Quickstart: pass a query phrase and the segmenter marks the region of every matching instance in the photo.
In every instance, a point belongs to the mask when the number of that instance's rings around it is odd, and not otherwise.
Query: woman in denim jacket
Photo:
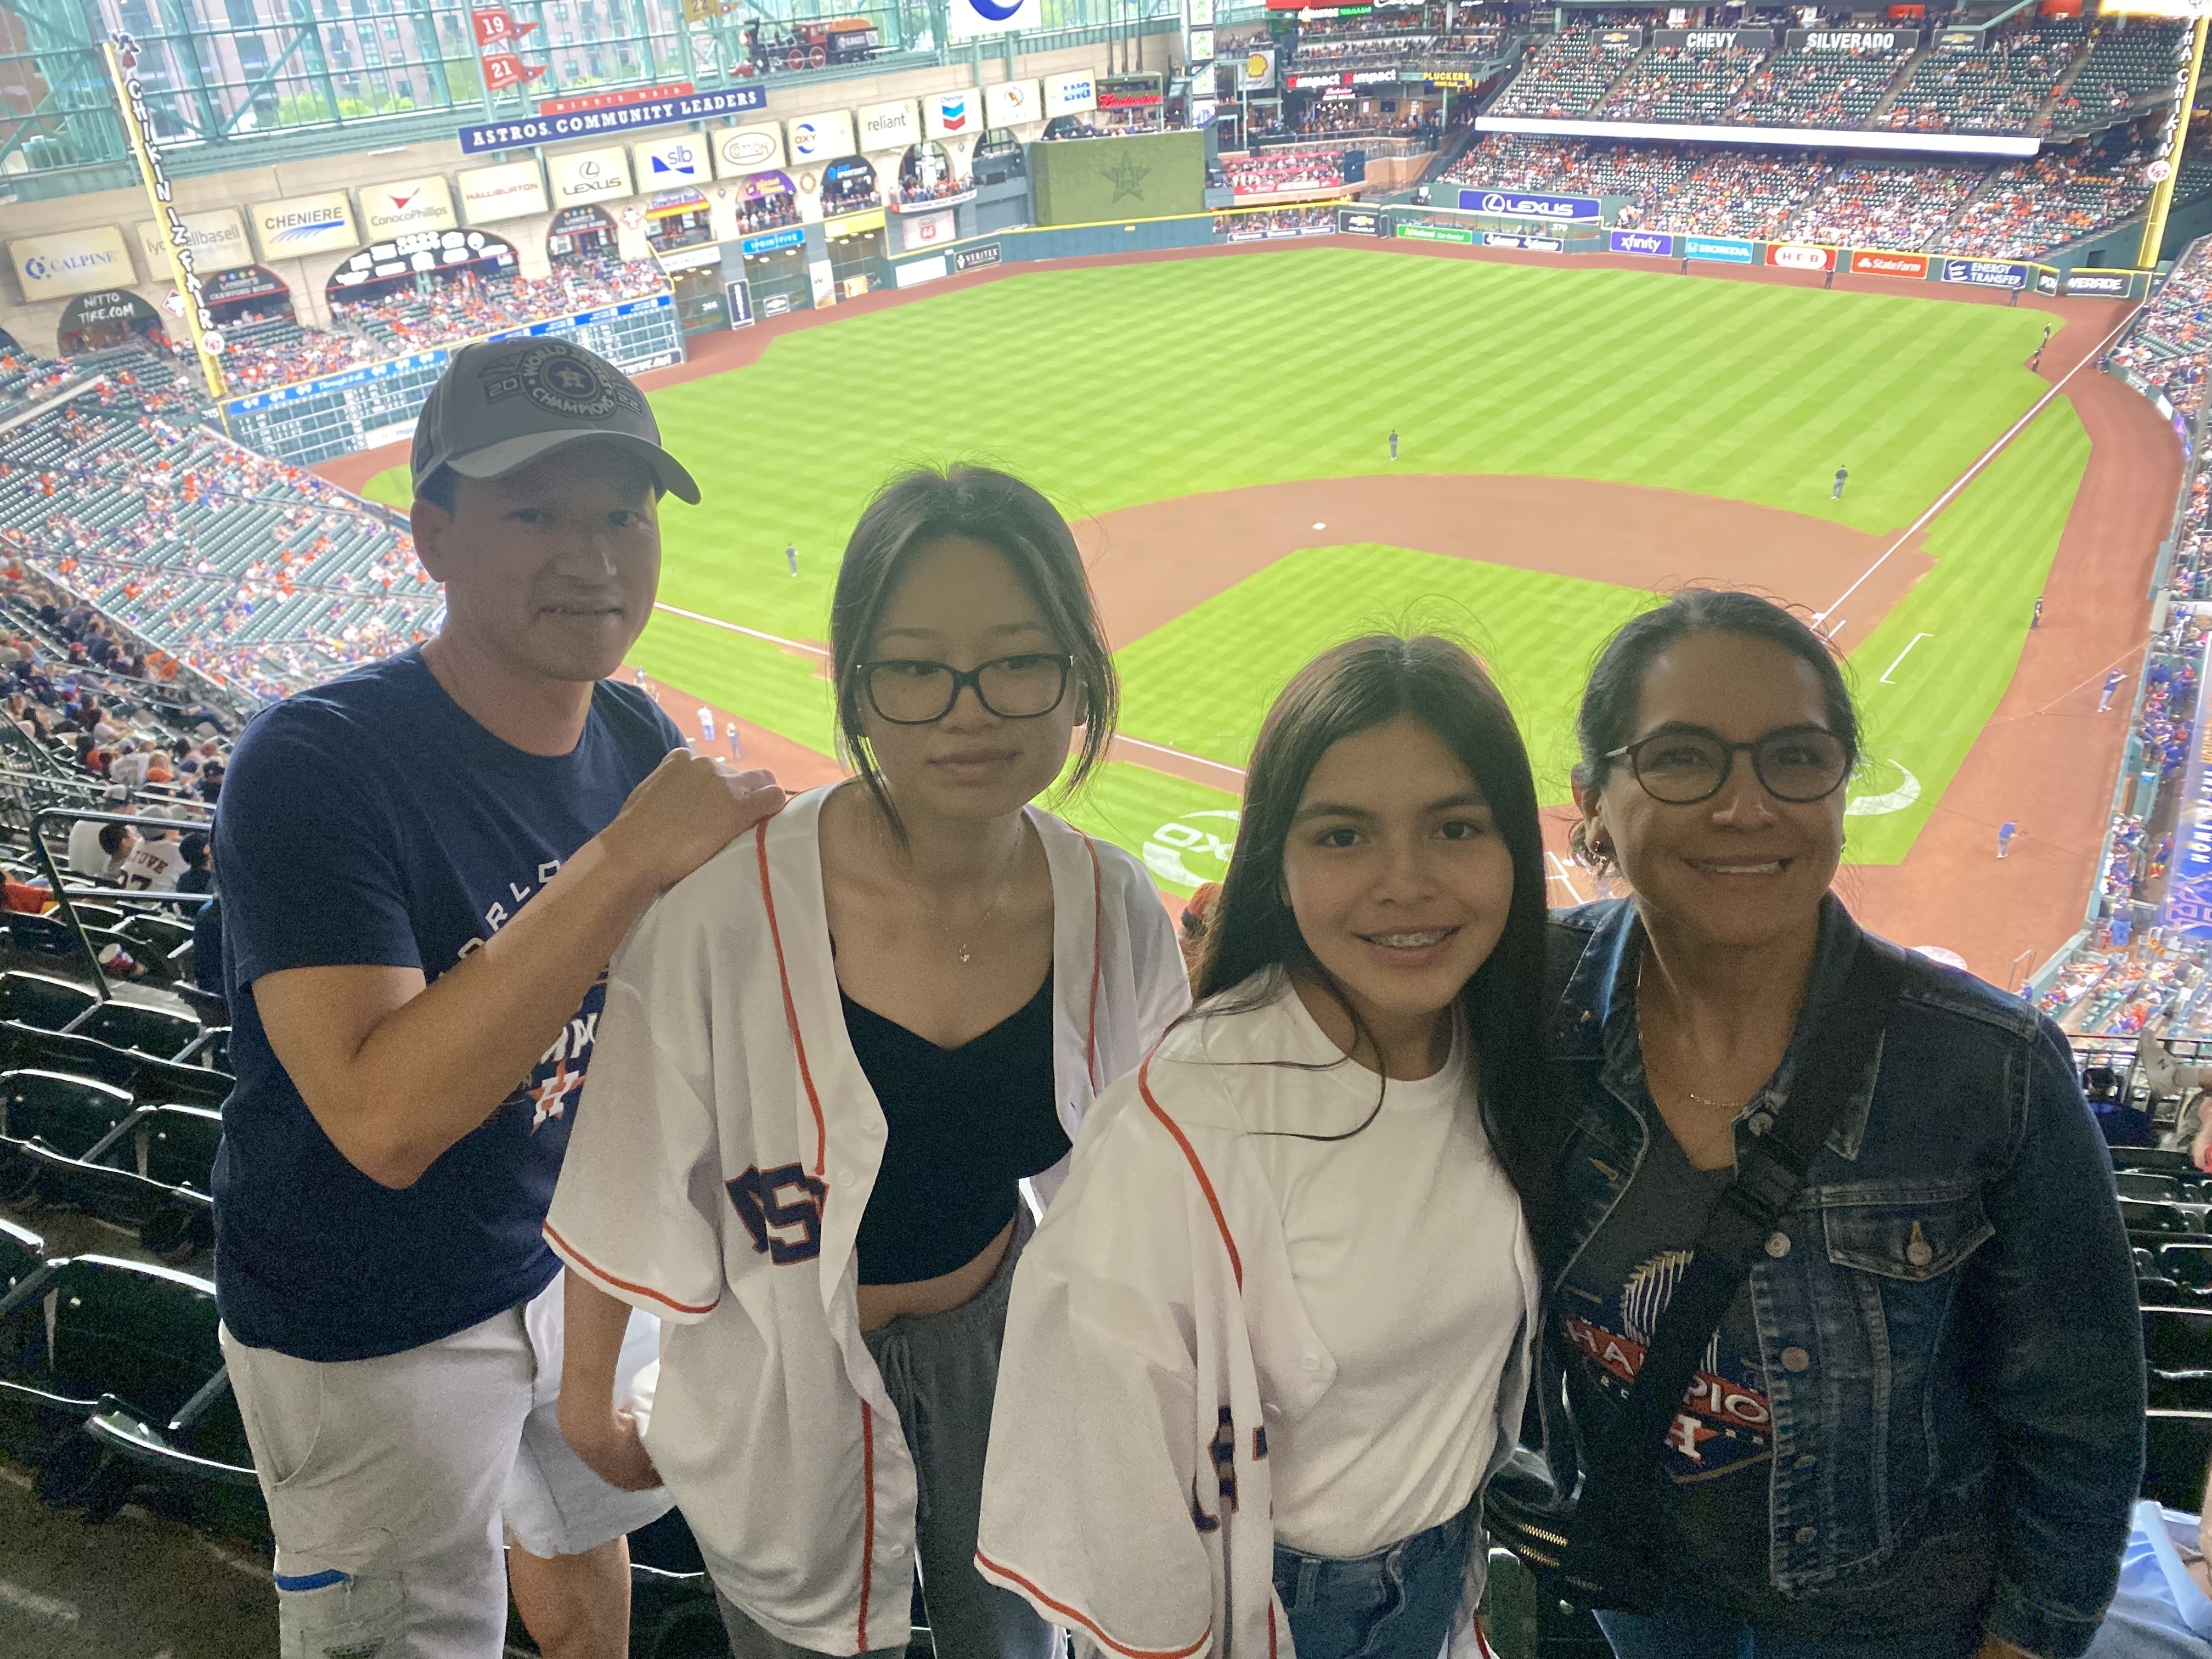
[[[1859,752],[1850,696],[1824,642],[1788,612],[1748,594],[1689,591],[1626,625],[1595,667],[1578,720],[1577,853],[1626,879],[1635,896],[1581,907],[1555,921],[1551,1109],[1561,1155],[1540,1235],[1556,1365],[1583,1443],[1617,1411],[1735,1158],[1784,1107],[1813,1017],[1863,947],[1903,958],[1906,979],[1874,1061],[1716,1336],[1660,1452],[1668,1480],[1638,1539],[1635,1607],[1598,1613],[1620,1659],[2075,1659],[2088,1646],[2114,1585],[2139,1475],[2145,1400],[2131,1263],[2106,1158],[2061,1034],[2014,996],[1863,933],[1828,889],[1842,849],[1845,781]]]

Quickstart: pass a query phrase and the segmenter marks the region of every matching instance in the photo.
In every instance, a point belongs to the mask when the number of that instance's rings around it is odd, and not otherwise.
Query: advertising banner
[[[1850,274],[1880,276],[1923,281],[1929,274],[1930,257],[1924,253],[1870,249],[1857,249],[1851,252],[1847,268]]]
[[[548,117],[592,110],[623,106],[689,95],[696,89],[690,82],[678,82],[645,87],[623,88],[538,100],[537,113]]]
[[[1273,89],[1276,77],[1276,52],[1273,46],[1260,46],[1255,45],[1246,51],[1237,68],[1237,89],[1240,91],[1262,91]]]
[[[1808,271],[1818,270],[1831,271],[1836,268],[1838,249],[1823,246],[1791,242],[1767,244],[1765,262],[1769,267]]]
[[[2067,274],[2063,289],[2069,297],[2128,298],[2130,294],[2133,273],[2127,271],[2103,271],[2078,269]]]
[[[955,41],[1023,30],[1035,30],[1042,27],[1042,0],[949,0],[947,36]]]
[[[1310,89],[1319,88],[1348,87],[1352,82],[1352,73],[1347,70],[1332,70],[1324,72],[1292,73],[1286,76],[1285,84],[1289,89]]]
[[[1557,239],[1508,233],[1487,232],[1483,234],[1483,244],[1488,246],[1557,252],[1563,251],[1564,244]]]
[[[1136,73],[1100,77],[1097,83],[1097,108],[1108,110],[1160,106],[1165,101],[1163,77],[1156,73]]]
[[[903,217],[902,221],[902,240],[904,251],[942,246],[956,240],[956,216],[951,210]]]
[[[295,258],[325,252],[354,249],[363,240],[356,232],[348,198],[343,191],[254,204],[248,207],[264,258]]]
[[[2039,270],[2036,277],[2036,287],[2039,293],[2046,296],[2054,296],[2058,294],[2060,286],[2057,271],[2045,267]]]
[[[711,149],[702,134],[684,134],[633,145],[634,177],[639,191],[655,191],[681,185],[696,185],[712,179]]]
[[[757,257],[802,246],[805,240],[804,228],[794,226],[740,239],[740,251],[744,256]]]
[[[722,179],[744,178],[760,171],[781,169],[785,163],[781,129],[775,125],[725,127],[709,132],[707,137],[714,155],[716,176]]]
[[[459,175],[463,217],[473,227],[547,211],[549,204],[538,163],[533,160],[462,171]]]
[[[1042,82],[1042,108],[1046,118],[1090,112],[1097,107],[1096,77],[1089,70],[1045,76]]]
[[[999,264],[1003,261],[1003,244],[994,241],[957,251],[954,256],[955,271],[963,272]]]
[[[2027,286],[2029,271],[2027,264],[2013,262],[1959,258],[1944,258],[1940,274],[1943,282],[2021,290]]]
[[[787,128],[789,156],[794,165],[817,164],[857,153],[850,111],[838,110],[789,120]]]
[[[626,155],[620,147],[555,155],[548,158],[551,183],[551,199],[556,206],[563,208],[584,203],[625,198],[633,193]]]
[[[1747,264],[1758,263],[1759,244],[1743,240],[1686,235],[1680,238],[1679,249],[1681,257],[1694,261]]]
[[[1340,234],[1380,237],[1387,234],[1384,216],[1378,210],[1341,208],[1337,211],[1337,229]]]
[[[1598,50],[1617,53],[1640,50],[1644,43],[1644,29],[1640,26],[1632,27],[1618,27],[1596,30],[1591,37]]]
[[[719,91],[700,92],[635,104],[548,116],[518,117],[498,122],[465,126],[457,133],[463,154],[471,155],[735,116],[765,108],[768,96],[764,87],[750,85]]]
[[[247,241],[243,220],[234,208],[178,215],[197,271],[208,274],[252,264],[254,258]],[[149,281],[159,283],[170,278],[167,247],[172,233],[168,227],[155,220],[139,222],[137,230]]]
[[[1396,224],[1395,231],[1397,238],[1430,241],[1471,244],[1474,239],[1474,232],[1469,228],[1423,222],[1401,222]]]
[[[1610,234],[1609,245],[1611,252],[1670,258],[1676,257],[1676,237],[1670,234],[1615,230]]]
[[[1035,79],[994,83],[983,88],[986,125],[995,130],[1036,123],[1042,119],[1039,86]]]
[[[925,135],[931,138],[958,137],[979,132],[982,125],[980,94],[970,89],[930,95],[921,101]]]
[[[864,154],[904,149],[923,137],[916,106],[913,100],[896,100],[865,105],[858,110],[856,122],[860,150]]]
[[[895,283],[898,288],[906,288],[943,278],[950,274],[949,261],[944,253],[938,254],[894,267]]]
[[[729,328],[735,329],[752,325],[755,321],[749,283],[743,280],[725,282],[726,312]]]
[[[1774,46],[1774,31],[1770,28],[1707,29],[1704,30],[1661,28],[1652,31],[1652,45],[1662,47],[1682,47],[1693,56],[1738,48],[1765,50]]]
[[[458,229],[459,223],[447,182],[442,176],[434,175],[390,184],[363,187],[358,191],[363,235],[370,242],[426,231]]]
[[[1903,53],[1918,50],[1921,32],[1912,29],[1833,30],[1799,28],[1786,32],[1785,45],[1790,51],[1821,53],[1878,52]]]
[[[1459,189],[1457,204],[1462,210],[1480,212],[1494,216],[1540,220],[1553,222],[1597,223],[1601,216],[1601,204],[1598,198],[1568,196],[1549,196],[1477,187]]]

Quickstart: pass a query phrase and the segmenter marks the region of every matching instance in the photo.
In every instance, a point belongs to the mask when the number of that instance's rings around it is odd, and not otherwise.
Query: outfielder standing
[[[594,1041],[607,957],[650,901],[781,802],[763,773],[736,776],[686,752],[675,726],[636,688],[608,680],[648,617],[659,571],[658,496],[698,497],[633,384],[602,359],[562,342],[472,346],[457,355],[422,411],[414,443],[412,526],[422,564],[446,587],[445,623],[428,644],[292,698],[256,720],[240,741],[217,824],[237,1077],[214,1177],[222,1344],[272,1520],[283,1650],[291,1659],[345,1652],[393,1659],[496,1659],[504,1644],[507,1584],[550,1659],[620,1659],[627,1649],[627,1534],[667,1506],[604,1484],[565,1449],[553,1419],[562,1334],[556,1262],[539,1237]],[[624,1344],[629,1371],[652,1358],[653,1325],[639,1321]]]

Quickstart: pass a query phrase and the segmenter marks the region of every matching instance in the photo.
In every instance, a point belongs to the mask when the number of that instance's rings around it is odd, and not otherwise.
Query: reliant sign
[[[1601,216],[1601,203],[1596,198],[1566,196],[1546,196],[1474,187],[1459,189],[1457,204],[1462,210],[1480,212],[1498,216],[1536,219],[1553,222],[1596,223]]]
[[[8,246],[10,262],[26,301],[56,299],[128,285],[136,279],[121,231],[112,226],[99,228],[9,241]],[[162,271],[166,275],[166,254]]]
[[[2019,290],[2026,288],[2028,278],[2027,266],[2017,263],[1947,258],[1942,263],[1942,281]]]
[[[1662,258],[1675,258],[1675,237],[1669,234],[1615,230],[1610,234],[1609,250],[1614,253]]]
[[[178,215],[196,270],[208,275],[253,263],[242,218],[234,208]],[[137,230],[149,281],[170,281],[169,228],[157,221],[139,222]]]
[[[627,198],[634,193],[625,154],[619,146],[548,157],[554,204],[560,207]]]
[[[363,239],[356,233],[348,198],[342,191],[319,195],[249,205],[258,244],[264,258],[286,258],[359,246]]]
[[[624,106],[462,127],[458,134],[464,155],[474,155],[578,138],[732,116],[764,108],[768,98],[764,87],[748,86],[724,91],[698,93]]]
[[[724,128],[707,135],[714,153],[716,176],[723,179],[743,178],[762,171],[779,170],[785,165],[781,128],[770,125]]]
[[[462,210],[466,222],[473,227],[549,211],[544,185],[538,163],[533,160],[464,171],[459,174]]]
[[[1851,274],[1873,275],[1924,281],[1929,272],[1929,255],[1915,252],[1901,252],[1885,250],[1859,249],[1852,251],[1847,268]]]
[[[864,105],[857,112],[859,149],[861,154],[902,150],[923,137],[915,104],[911,100]]]
[[[458,221],[447,183],[442,176],[432,176],[364,188],[359,193],[363,232],[368,240],[374,241],[418,232],[457,229]]]

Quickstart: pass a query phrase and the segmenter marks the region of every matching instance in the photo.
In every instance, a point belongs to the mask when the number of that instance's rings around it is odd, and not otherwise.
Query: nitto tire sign
[[[1941,278],[1945,282],[2018,290],[2024,289],[2028,284],[2028,266],[2018,263],[1956,258],[1944,259]]]
[[[1475,188],[1462,188],[1458,192],[1458,209],[1497,216],[1531,219],[1559,223],[1595,223],[1601,219],[1601,205],[1597,198],[1541,195]]]
[[[1610,234],[1609,248],[1613,253],[1662,258],[1675,258],[1675,236],[1670,234],[1615,230]]]
[[[1778,243],[1767,246],[1765,262],[1771,267],[1804,271],[1827,271],[1835,269],[1836,250],[1831,247],[1797,243]]]

